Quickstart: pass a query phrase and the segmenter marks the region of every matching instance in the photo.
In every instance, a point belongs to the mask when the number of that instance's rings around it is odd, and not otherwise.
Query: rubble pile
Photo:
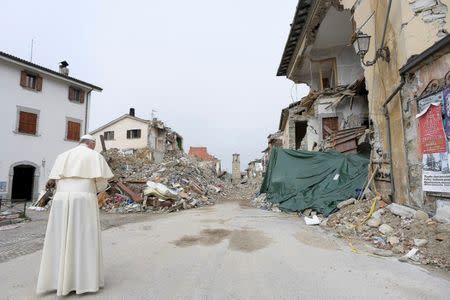
[[[213,204],[222,199],[231,191],[231,184],[225,177],[219,178],[215,171],[214,162],[203,161],[190,157],[180,151],[168,151],[165,155],[163,162],[158,164],[152,163],[148,149],[140,149],[133,153],[124,153],[115,149],[111,149],[103,153],[115,176],[110,183],[111,187],[103,195],[99,194],[99,206],[104,210],[115,213],[121,213],[147,211],[170,212]]]
[[[349,240],[361,240],[369,243],[369,248],[373,254],[383,256],[398,256],[400,261],[433,266],[450,272],[450,224],[442,223],[430,217],[426,212],[394,203],[388,205],[377,197],[371,200],[357,200],[353,198],[338,203],[338,211],[332,214],[327,218],[311,209],[307,209],[297,214],[304,220],[307,225],[319,225],[326,229],[335,231],[339,237]],[[280,208],[266,200],[266,194],[259,194],[250,201],[251,206],[266,210],[280,212]]]
[[[376,208],[370,218],[368,218],[372,205],[371,201],[362,200],[360,201],[354,201],[329,217],[326,221],[326,227],[333,229],[342,237],[347,238],[355,238],[364,240],[369,242],[385,256],[390,256],[399,255],[401,261],[407,261],[419,264],[436,266],[445,270],[450,271],[450,226],[444,223],[440,223],[429,217],[426,212],[397,204],[394,203],[386,206],[384,202],[377,203]]]
[[[274,204],[267,200],[267,197],[265,193],[261,193],[252,200],[251,201],[251,206],[265,210],[270,210],[276,212],[280,212],[280,209],[279,209],[277,204]]]

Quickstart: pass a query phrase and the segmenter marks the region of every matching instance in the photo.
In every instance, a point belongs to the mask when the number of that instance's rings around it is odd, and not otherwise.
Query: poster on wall
[[[419,119],[419,127],[420,143],[420,147],[422,154],[439,153],[446,152],[446,148],[447,149],[445,132],[443,126],[441,110],[441,105],[438,103],[430,103],[422,112],[417,115]]]
[[[418,110],[419,112],[424,112],[430,104],[434,103],[435,104],[440,104],[442,105],[442,109],[444,109],[445,105],[444,104],[443,94],[441,91],[440,93],[434,94],[424,98],[418,101]],[[422,113],[419,113],[419,114],[420,115]]]
[[[422,162],[423,166],[422,173],[422,183],[423,191],[438,192],[450,192],[450,175],[448,146],[442,118],[442,112],[441,103],[431,102],[416,116],[419,120],[420,147],[422,154]]]

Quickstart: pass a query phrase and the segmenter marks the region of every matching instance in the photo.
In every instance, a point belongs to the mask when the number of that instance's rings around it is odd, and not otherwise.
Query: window
[[[136,139],[141,137],[141,130],[139,129],[133,129],[131,130],[127,130],[127,139]]]
[[[43,79],[39,75],[33,74],[27,71],[23,71],[21,72],[20,85],[23,87],[33,90],[37,91],[41,91],[42,89],[42,85]]]
[[[80,103],[84,103],[85,93],[83,90],[75,87],[69,87],[69,92],[68,96],[69,100],[75,102]]]
[[[114,140],[114,131],[105,131],[104,134],[104,140]]]
[[[322,90],[328,88],[335,88],[337,84],[336,62],[336,58],[329,58],[331,59],[327,59],[319,61],[320,86]]]
[[[36,135],[37,133],[37,119],[38,115],[34,113],[22,111],[19,112],[19,117],[18,132],[28,134]]]
[[[67,128],[66,139],[72,141],[77,141],[77,143],[80,139],[80,135],[81,123],[73,121],[67,121]]]

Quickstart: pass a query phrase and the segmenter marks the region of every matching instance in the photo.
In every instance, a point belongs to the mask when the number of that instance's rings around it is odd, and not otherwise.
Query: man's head
[[[80,139],[80,144],[86,144],[90,149],[94,150],[96,143],[95,138],[92,136],[88,134],[87,135],[83,135]]]

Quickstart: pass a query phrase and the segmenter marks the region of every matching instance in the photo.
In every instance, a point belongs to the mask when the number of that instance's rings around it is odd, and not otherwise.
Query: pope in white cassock
[[[81,136],[80,144],[76,147],[59,155],[50,173],[48,186],[56,186],[56,191],[53,198],[46,233],[37,287],[37,294],[56,290],[58,296],[67,294],[74,290],[77,294],[97,291],[104,285],[102,255],[101,232],[98,207],[96,194],[106,189],[108,178],[112,178],[113,174],[102,155],[93,150],[95,146],[95,139],[89,135]]]

